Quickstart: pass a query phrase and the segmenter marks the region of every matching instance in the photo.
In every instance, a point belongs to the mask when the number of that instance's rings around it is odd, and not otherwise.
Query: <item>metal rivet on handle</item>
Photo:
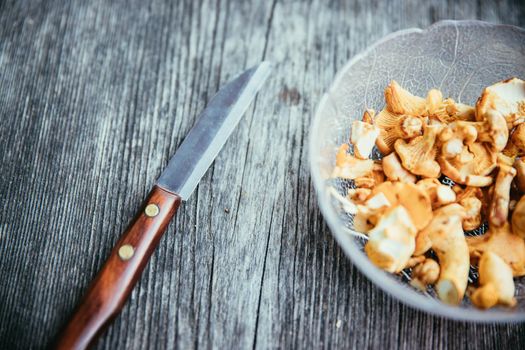
[[[155,204],[148,204],[145,209],[145,212],[146,216],[150,217],[154,217],[158,215],[160,210],[159,211],[159,207]]]
[[[134,254],[134,250],[133,246],[129,244],[124,244],[126,245],[121,246],[118,251],[119,256],[122,260],[126,261],[132,258]]]

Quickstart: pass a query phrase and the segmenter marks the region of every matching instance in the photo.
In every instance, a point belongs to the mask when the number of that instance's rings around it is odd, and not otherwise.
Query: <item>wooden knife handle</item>
[[[82,301],[60,335],[55,345],[57,349],[85,349],[91,345],[115,316],[119,313],[125,303],[151,255],[163,234],[170,220],[174,215],[181,202],[181,197],[155,186],[150,193],[141,210],[126,230],[112,251],[106,262],[90,286]]]

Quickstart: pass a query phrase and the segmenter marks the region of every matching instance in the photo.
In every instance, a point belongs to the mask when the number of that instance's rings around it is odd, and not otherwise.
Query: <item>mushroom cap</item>
[[[427,110],[427,101],[420,97],[414,95],[400,86],[395,80],[392,80],[389,85],[385,88],[384,95],[387,109],[393,113],[414,116],[421,116],[425,114]]]
[[[396,114],[384,108],[374,119],[374,124],[379,130],[379,134],[376,140],[376,145],[381,152],[385,155],[390,154],[394,149],[394,144],[396,140],[400,138],[405,139],[409,139],[421,135],[423,124],[422,120],[417,117]]]
[[[479,182],[471,181],[473,177],[477,180],[482,180],[478,177],[485,177],[491,173],[497,165],[497,155],[489,150],[489,148],[484,144],[476,142],[463,148],[462,153],[451,159],[446,159],[443,155],[438,156],[438,160],[441,167],[441,172],[457,183],[464,184],[471,186],[481,187],[489,185],[493,182],[491,177],[487,177],[485,182]]]
[[[490,227],[488,231],[484,234],[479,236],[472,236],[466,237],[471,259],[476,260],[486,251],[491,251],[503,258],[508,265],[512,268],[514,277],[525,275],[525,243],[524,239],[512,233],[509,223],[505,223],[502,227]]]
[[[474,292],[471,298],[472,302],[477,306],[483,308],[488,308],[497,304],[513,306],[517,303],[514,297],[515,289],[513,278],[512,270],[504,260],[500,256],[490,251],[483,253],[479,262],[479,283],[481,287]]]
[[[453,120],[458,121],[456,120],[469,121],[475,121],[475,108],[471,106],[457,102],[456,102],[451,99],[445,99],[448,100],[447,107],[447,114],[450,115]]]
[[[509,132],[506,121],[504,117],[499,111],[493,110],[487,110],[484,115],[486,127],[485,125],[485,134],[478,132],[480,141],[484,141],[486,140],[491,143],[491,147],[494,151],[499,152],[503,150],[507,144]]]
[[[397,181],[415,183],[416,181],[416,177],[403,167],[396,153],[392,153],[382,158],[383,171],[387,178],[392,181]]]
[[[452,203],[456,201],[456,193],[448,186],[441,183],[438,179],[434,178],[426,178],[418,181],[416,184],[419,187],[429,195],[433,209],[448,204]]]
[[[465,208],[466,216],[463,221],[463,228],[465,231],[469,231],[473,230],[477,228],[481,225],[481,219],[482,219],[481,215],[482,203],[480,199],[474,196],[466,197],[457,202]]]
[[[389,272],[399,272],[405,267],[413,252],[415,243],[416,229],[406,209],[401,205],[397,205],[386,212],[380,219],[378,223],[369,233],[369,239],[365,247],[365,251],[372,262],[377,266]]]
[[[355,156],[361,159],[368,159],[372,151],[375,144],[376,139],[379,134],[379,128],[371,124],[367,123],[358,120],[354,120],[352,124],[351,136],[351,140],[350,140],[354,147],[354,152]]]
[[[512,133],[508,147],[511,145],[515,148],[515,155],[521,156],[525,154],[525,123],[522,123],[517,126]]]
[[[411,274],[412,279],[416,279],[425,285],[430,285],[434,284],[438,279],[440,271],[440,266],[435,260],[430,258],[426,258],[423,262],[415,266],[412,271],[412,276]]]
[[[391,204],[393,206],[400,204],[407,210],[417,230],[420,230],[428,224],[432,218],[432,209],[429,196],[422,190],[413,183],[393,182],[387,181],[373,188],[371,196],[379,193],[383,193]]]
[[[416,137],[408,142],[401,139],[397,140],[394,145],[395,149],[401,160],[404,167],[414,174],[426,177],[435,178],[439,176],[441,170],[439,164],[435,160],[437,153],[436,140],[438,135],[442,129],[442,126],[438,125],[426,125],[424,128],[424,135]]]
[[[521,121],[522,123],[525,116],[525,83],[523,80],[516,78],[512,78],[497,83],[493,85],[486,87],[476,104],[476,119],[480,121],[485,119],[486,113],[490,110],[495,110],[502,114],[508,123],[512,126]]]
[[[355,157],[348,152],[350,146],[347,144],[342,144],[336,156],[336,165],[332,173],[332,177],[338,177],[348,179],[354,179],[366,175],[372,171],[374,166],[374,161],[370,159],[363,160]]]

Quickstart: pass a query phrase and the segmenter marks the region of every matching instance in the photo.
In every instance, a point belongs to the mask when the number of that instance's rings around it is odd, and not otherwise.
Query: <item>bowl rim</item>
[[[385,272],[373,265],[362,251],[356,245],[345,230],[341,220],[329,207],[328,200],[322,200],[327,194],[322,190],[325,186],[325,181],[322,177],[318,166],[318,158],[314,158],[314,152],[318,142],[314,134],[310,131],[308,155],[311,175],[320,209],[334,238],[345,254],[369,280],[385,292],[404,304],[432,315],[443,317],[458,321],[468,321],[474,323],[512,323],[525,321],[525,312],[518,312],[514,313],[496,310],[486,311],[473,308],[469,309],[456,306],[451,306],[425,296],[398,283]],[[383,43],[410,34],[418,34],[423,35],[430,30],[451,25],[456,26],[479,26],[512,29],[525,34],[525,29],[516,26],[505,24],[498,24],[477,20],[444,20],[434,23],[425,29],[417,28],[409,28],[390,33],[372,44],[362,51],[352,57],[337,73],[328,90],[321,98],[314,115],[310,130],[317,130],[322,120],[321,113],[329,99],[331,94],[349,69],[357,62]]]

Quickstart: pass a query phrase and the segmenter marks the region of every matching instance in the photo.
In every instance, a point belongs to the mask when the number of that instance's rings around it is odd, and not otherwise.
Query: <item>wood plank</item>
[[[337,72],[351,57],[386,34],[406,27],[424,27],[441,18],[479,19],[525,26],[525,5],[520,1],[483,2],[399,1],[230,1],[126,2],[88,1],[0,1],[0,280],[0,348],[45,347],[66,319],[160,172],[214,92],[237,73],[265,58],[277,63],[273,75],[189,201],[179,211],[122,314],[97,345],[98,349],[131,348],[404,348],[525,348],[525,332],[520,325],[473,325],[436,318],[407,307],[383,293],[354,268],[332,238],[320,214],[309,176],[307,142],[310,122],[318,102]]]

